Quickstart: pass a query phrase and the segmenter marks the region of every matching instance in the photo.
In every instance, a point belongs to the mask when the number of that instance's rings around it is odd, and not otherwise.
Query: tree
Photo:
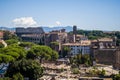
[[[7,63],[12,62],[16,59],[12,57],[13,56],[2,54],[0,54],[0,63]]]
[[[120,70],[119,73],[114,75],[112,75],[113,80],[120,80]]]
[[[7,77],[3,78],[0,78],[0,80],[13,80],[11,78]]]
[[[35,44],[30,42],[20,42],[19,46],[23,47],[27,47],[30,48],[28,47],[32,48],[30,47],[35,46]]]
[[[113,78],[113,80],[120,80],[120,74],[116,74]]]
[[[83,54],[79,54],[75,55],[75,56],[70,58],[70,63],[74,65],[75,66],[79,67],[79,64],[86,64],[84,65],[88,66],[92,65],[91,60],[89,55],[87,54],[81,55]]]
[[[43,75],[43,69],[37,61],[31,60],[21,59],[21,60],[13,62],[9,65],[6,75],[8,77],[13,78],[11,77],[16,78],[18,78],[16,76],[20,75],[22,79],[22,76],[30,78],[28,79],[31,80],[36,80]]]
[[[58,53],[50,48],[51,47],[45,46],[34,46],[28,51],[27,56],[27,58],[34,59],[39,59],[40,61],[41,63],[42,61],[43,60],[56,60],[58,57]]]
[[[117,39],[116,44],[118,46],[120,46],[120,39]]]
[[[59,47],[59,43],[55,41],[56,42],[52,42],[51,41],[50,46],[52,49],[57,51],[57,50]]]
[[[4,31],[3,34],[4,32],[3,39],[6,40],[13,39],[18,40],[19,38],[14,34],[8,31]]]
[[[71,49],[70,48],[65,46],[63,49],[62,56],[64,57],[70,55],[69,53]]]
[[[10,40],[6,40],[7,45],[9,45],[13,44],[18,43],[18,40],[14,39],[8,39]]]
[[[24,80],[24,77],[19,73],[17,73],[13,75],[12,79],[15,80]]]
[[[72,70],[73,74],[79,74],[80,73],[78,68],[73,68]]]
[[[102,69],[101,74],[101,76],[105,76],[106,72],[104,69]]]
[[[0,50],[0,54],[8,55],[14,57],[14,59],[19,60],[17,59],[21,59],[25,57],[26,57],[26,51],[24,50],[25,49],[17,45],[11,45],[5,48],[1,48]]]
[[[3,48],[4,46],[1,42],[0,44],[0,48]]]
[[[87,66],[92,65],[91,58],[90,60],[90,55],[86,54],[82,55],[82,63],[86,65]]]

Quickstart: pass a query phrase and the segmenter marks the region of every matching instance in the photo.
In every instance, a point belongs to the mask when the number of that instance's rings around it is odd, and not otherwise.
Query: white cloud
[[[13,22],[15,26],[20,27],[28,27],[37,26],[37,22],[31,17],[20,17],[22,18],[17,18],[12,21]]]
[[[58,25],[61,25],[61,22],[60,21],[56,21],[57,26]]]

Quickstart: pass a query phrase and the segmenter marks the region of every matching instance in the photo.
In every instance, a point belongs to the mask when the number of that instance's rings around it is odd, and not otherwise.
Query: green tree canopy
[[[0,41],[0,48],[3,48],[4,46]]]
[[[79,54],[75,55],[75,56],[70,58],[70,63],[75,65],[78,66],[80,65],[78,64],[85,64],[87,66],[93,65],[91,63],[90,55],[86,54]]]
[[[19,46],[24,47],[31,47],[36,45],[36,44],[29,42],[20,42]]]
[[[40,59],[40,63],[43,59],[46,60],[56,60],[58,57],[58,53],[50,48],[51,47],[45,46],[34,46],[31,48],[32,49],[28,51],[27,57],[32,59],[36,59],[36,58]]]
[[[15,60],[15,58],[11,57],[13,56],[2,54],[0,54],[0,63],[4,63],[2,62],[7,63],[11,62]]]
[[[22,59],[18,61],[16,61],[10,64],[7,71],[6,76],[12,78],[12,77],[16,78],[16,76],[21,74],[21,75],[25,76],[23,77],[28,77],[29,79],[30,80],[36,80],[40,77],[41,77],[43,73],[43,69],[38,62],[37,62],[33,60],[30,60]],[[18,75],[14,76],[16,74],[17,74]],[[19,74],[16,73],[21,73]]]
[[[24,48],[21,47],[16,45],[12,45],[10,46],[9,46],[5,48],[0,49],[0,54],[12,56],[13,58],[17,60],[17,59],[21,59],[25,57],[26,57],[26,50],[25,52]]]
[[[15,80],[24,80],[24,77],[19,73],[17,73],[13,75],[12,79]]]
[[[70,51],[72,50],[68,47],[66,45],[63,49],[62,54],[63,57],[68,56]]]
[[[14,39],[10,39],[5,41],[7,44],[8,45],[14,44],[19,42],[17,41],[19,40]]]

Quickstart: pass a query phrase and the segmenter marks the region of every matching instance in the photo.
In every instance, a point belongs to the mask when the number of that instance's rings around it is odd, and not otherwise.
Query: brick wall
[[[115,59],[115,57],[116,49],[96,49],[98,50],[94,50],[93,56],[97,63],[106,64],[113,64]]]

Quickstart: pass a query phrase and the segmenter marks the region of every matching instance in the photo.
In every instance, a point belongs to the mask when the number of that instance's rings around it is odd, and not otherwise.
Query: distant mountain
[[[42,27],[45,32],[49,32],[53,30],[57,30],[64,29],[67,31],[65,32],[69,32],[73,30],[72,26],[60,27],[62,26],[54,27],[46,27],[42,26]]]
[[[0,29],[1,30],[6,30],[11,31],[15,31],[15,28],[10,28],[1,26]]]
[[[41,26],[45,32],[49,32],[53,30],[57,30],[64,29],[66,30],[66,32],[72,31],[73,30],[72,26],[64,26],[66,27],[61,26],[49,27],[45,26]],[[2,30],[15,31],[15,28],[4,27],[2,26],[1,25],[0,30]]]

